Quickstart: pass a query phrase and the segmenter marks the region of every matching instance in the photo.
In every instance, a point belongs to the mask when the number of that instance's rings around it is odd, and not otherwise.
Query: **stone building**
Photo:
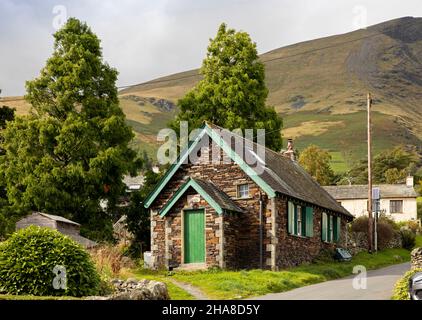
[[[80,236],[79,232],[80,230],[80,224],[57,215],[52,215],[40,212],[33,212],[33,213],[23,218],[16,223],[16,230],[22,229],[32,225],[43,227],[47,227],[58,231],[63,234],[68,236],[81,245],[86,248],[91,248],[96,247],[97,243],[84,237]]]
[[[233,269],[246,268],[262,268],[275,270],[311,261],[323,250],[344,244],[345,224],[353,219],[352,215],[340,205],[288,154],[284,155],[258,145],[237,135],[211,124],[205,123],[194,140],[185,151],[181,153],[145,201],[144,206],[150,209],[151,217],[151,263],[154,268],[205,268],[214,266]]]

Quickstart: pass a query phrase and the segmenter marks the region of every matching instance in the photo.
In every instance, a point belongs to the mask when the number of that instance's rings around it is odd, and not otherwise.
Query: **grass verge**
[[[153,277],[154,279],[168,283],[168,277],[172,277],[179,281],[192,284],[200,289],[208,296],[213,299],[241,299],[249,297],[264,295],[269,293],[282,292],[308,285],[344,277],[352,274],[353,267],[357,265],[363,265],[369,270],[409,261],[410,257],[409,251],[402,249],[388,249],[375,254],[370,254],[363,252],[356,255],[351,262],[323,262],[301,266],[276,272],[263,270],[255,270],[229,271],[214,269],[204,271],[182,272],[175,272],[171,273],[161,272],[153,272],[145,270],[141,270],[136,273],[137,278],[142,278]],[[182,296],[178,299],[184,299]]]

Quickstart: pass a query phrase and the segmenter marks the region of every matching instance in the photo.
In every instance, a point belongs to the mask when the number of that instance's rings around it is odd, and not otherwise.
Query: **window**
[[[288,229],[288,233],[291,234],[306,237],[313,237],[313,208],[304,206],[298,205],[290,201],[288,203],[288,213],[287,211],[288,219],[287,225]]]
[[[249,196],[249,185],[247,184],[237,185],[237,194],[238,198],[248,198]]]
[[[390,200],[390,213],[403,213],[403,200]]]
[[[297,217],[296,221],[297,225],[296,227],[297,233],[295,234],[299,235],[302,235],[302,207],[300,206],[295,207],[297,208]]]
[[[324,212],[322,213],[321,230],[321,237],[322,241],[327,242],[333,243],[334,242],[338,242],[340,238],[341,228],[341,218],[336,216],[330,215]]]

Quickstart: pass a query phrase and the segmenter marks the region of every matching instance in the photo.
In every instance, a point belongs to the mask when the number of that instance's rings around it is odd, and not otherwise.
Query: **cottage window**
[[[390,213],[403,213],[403,200],[390,200]]]
[[[341,228],[341,218],[336,216],[331,215],[324,212],[322,213],[321,230],[321,235],[322,241],[331,243],[338,242],[340,238]]]
[[[249,185],[247,184],[237,185],[237,194],[238,198],[248,198],[249,196]]]
[[[297,230],[296,234],[298,235],[302,235],[302,208],[301,206],[297,206],[297,216],[296,220],[297,226],[296,230]]]
[[[306,237],[313,237],[313,208],[311,207],[303,206],[295,204],[289,200],[288,205],[288,213],[287,211],[288,219],[288,233],[294,235]]]

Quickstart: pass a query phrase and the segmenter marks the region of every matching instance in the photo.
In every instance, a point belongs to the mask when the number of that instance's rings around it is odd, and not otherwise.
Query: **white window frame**
[[[241,199],[249,198],[249,184],[241,184],[237,185],[237,197]],[[246,187],[246,190],[241,190],[242,187]]]
[[[332,215],[331,214],[327,216],[330,218],[328,219],[329,223],[328,222],[329,228],[328,232],[330,232],[330,238],[329,238],[331,243],[335,242],[334,241],[334,222],[333,224],[334,219]]]
[[[298,236],[302,236],[302,225],[303,221],[302,220],[302,206],[298,205],[296,207],[297,217],[296,221],[297,233]]]

